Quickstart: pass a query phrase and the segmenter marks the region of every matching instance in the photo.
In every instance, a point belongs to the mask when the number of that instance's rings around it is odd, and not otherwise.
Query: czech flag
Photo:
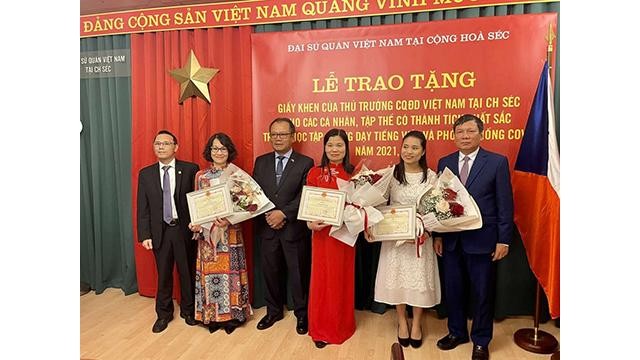
[[[556,137],[551,84],[547,61],[543,68],[529,116],[515,166],[513,178],[514,204],[514,220],[520,232],[526,251],[530,267],[547,296],[551,318],[560,317],[560,200],[559,155]]]

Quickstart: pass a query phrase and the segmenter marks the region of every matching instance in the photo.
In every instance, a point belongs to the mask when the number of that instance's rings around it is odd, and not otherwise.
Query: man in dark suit
[[[177,139],[170,131],[160,130],[154,139],[153,150],[159,161],[140,170],[138,180],[137,205],[137,223],[138,239],[146,250],[152,250],[155,258],[158,279],[156,301],[157,318],[151,330],[156,334],[164,330],[173,318],[174,308],[172,298],[174,261],[177,267],[180,279],[181,300],[180,305],[180,315],[188,325],[195,326],[194,307],[195,241],[191,240],[192,233],[188,228],[190,219],[186,197],[186,193],[193,191],[195,174],[200,168],[195,164],[174,159],[179,146]]]
[[[262,188],[266,195],[276,207],[254,221],[254,233],[261,241],[261,260],[266,289],[267,314],[256,324],[259,330],[267,329],[283,317],[283,307],[286,302],[286,282],[287,274],[290,281],[294,306],[294,313],[297,318],[296,330],[300,334],[306,334],[308,329],[307,314],[307,305],[310,275],[310,233],[304,221],[298,221],[297,216],[302,188],[306,181],[307,174],[314,164],[311,158],[293,151],[292,146],[295,139],[295,127],[289,118],[276,118],[270,125],[270,140],[274,151],[260,156],[255,161],[253,177]]]
[[[446,304],[448,311],[448,334],[436,343],[441,350],[449,350],[469,341],[466,308],[467,304],[466,291],[470,285],[473,299],[473,319],[470,336],[473,343],[472,359],[489,359],[488,345],[492,338],[495,283],[495,262],[507,255],[512,236],[513,218],[513,200],[508,161],[504,156],[484,150],[479,146],[483,136],[483,122],[474,115],[464,114],[453,125],[455,143],[459,150],[439,160],[438,171],[442,172],[446,166],[458,176],[476,202],[481,212],[483,224],[481,229],[439,234],[435,235],[434,250],[443,260],[444,285]]]

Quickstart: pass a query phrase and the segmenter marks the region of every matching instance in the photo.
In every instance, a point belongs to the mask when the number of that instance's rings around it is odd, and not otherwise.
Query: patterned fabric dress
[[[395,241],[382,241],[375,286],[375,301],[392,305],[405,304],[423,308],[431,307],[440,303],[441,299],[440,281],[436,255],[433,249],[432,237],[428,237],[422,246],[421,255],[417,258],[415,239],[409,239],[397,247]],[[404,173],[409,185],[401,185],[395,178],[391,180],[390,196],[391,204],[415,204],[421,191],[425,190],[428,182],[432,180],[436,175],[433,171],[429,169],[427,182],[421,183],[423,175],[422,173]]]
[[[314,231],[312,235],[312,257],[310,289],[308,310],[309,334],[314,341],[323,341],[330,344],[341,344],[352,336],[356,330],[355,315],[355,248],[345,244],[329,235],[330,225],[319,231]],[[334,189],[338,189],[336,178],[349,179],[350,175],[342,167],[331,164],[332,176],[323,173],[320,167],[314,167],[308,172],[307,185]]]
[[[195,318],[205,324],[220,323],[235,320],[239,323],[244,323],[253,312],[249,303],[249,287],[243,237],[240,226],[237,224],[228,226],[221,240],[215,249],[203,239],[198,240],[198,247],[196,263],[195,298]],[[223,171],[210,168],[199,171],[195,176],[196,189],[203,189],[219,183],[218,179]]]

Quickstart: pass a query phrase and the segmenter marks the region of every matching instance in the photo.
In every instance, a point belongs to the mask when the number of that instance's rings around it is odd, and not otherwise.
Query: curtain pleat
[[[137,291],[133,250],[130,173],[131,169],[131,81],[129,76],[121,77],[80,79],[81,113],[82,130],[80,136],[81,155],[80,160],[81,179],[80,198],[80,280],[88,284],[99,293],[110,287],[121,288],[126,295]],[[130,35],[117,35],[105,37],[81,39],[80,46],[81,51],[110,51],[116,49],[129,49]]]

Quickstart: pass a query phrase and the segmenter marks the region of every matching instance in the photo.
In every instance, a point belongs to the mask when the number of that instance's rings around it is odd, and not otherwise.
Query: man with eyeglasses
[[[296,328],[297,333],[302,335],[308,332],[307,308],[310,274],[310,233],[304,221],[298,221],[297,216],[302,189],[309,171],[314,165],[312,158],[293,151],[292,146],[295,139],[295,126],[289,118],[277,118],[269,125],[270,141],[274,151],[260,156],[255,161],[253,176],[275,207],[263,216],[256,217],[254,221],[254,231],[256,239],[260,241],[260,261],[266,287],[265,298],[267,305],[267,312],[257,325],[258,330],[265,330],[283,318],[283,307],[286,302],[287,296],[285,279],[289,278],[293,298],[294,312],[297,319]]]
[[[191,240],[192,234],[188,227],[190,219],[186,197],[187,193],[194,190],[194,179],[199,167],[194,163],[177,160],[175,156],[178,149],[177,137],[167,130],[160,130],[153,141],[153,149],[158,161],[140,170],[138,178],[137,207],[137,226],[138,240],[146,250],[153,250],[157,269],[157,290],[155,306],[157,317],[151,331],[157,333],[162,332],[173,318],[174,307],[172,299],[173,283],[173,268],[175,262],[179,275],[181,296],[180,307],[180,315],[188,325],[193,326],[197,323],[194,317],[194,305],[195,242]]]

